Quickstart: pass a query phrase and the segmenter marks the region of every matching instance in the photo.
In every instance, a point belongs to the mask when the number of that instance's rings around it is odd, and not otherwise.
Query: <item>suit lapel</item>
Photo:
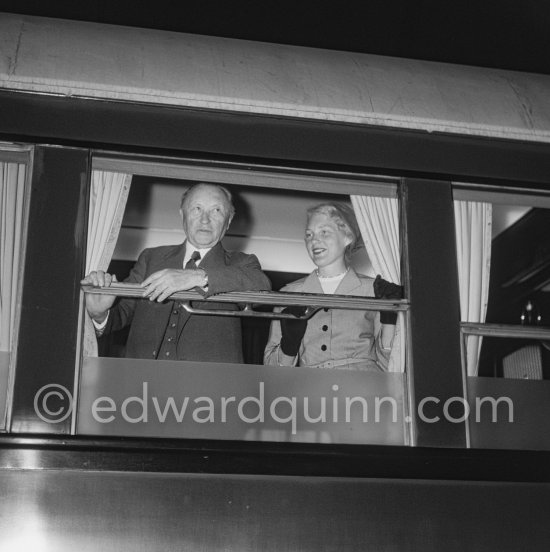
[[[221,243],[218,243],[208,252],[200,263],[199,267],[207,270],[210,268],[218,268],[221,266],[225,265],[225,251]]]
[[[323,290],[317,275],[315,271],[314,271],[305,278],[302,291],[306,293],[313,293],[322,294]]]
[[[361,286],[361,281],[357,275],[353,268],[350,267],[348,271],[342,280],[339,284],[334,293],[337,295],[358,295],[357,291]]]
[[[340,283],[335,291],[335,294],[346,295],[352,295],[356,294],[362,284],[361,281],[354,270],[351,267]],[[324,292],[316,272],[314,271],[305,278],[303,285],[303,292],[308,293],[316,293],[323,294]]]
[[[174,248],[168,251],[164,257],[159,258],[157,263],[155,263],[154,271],[165,269],[183,269],[183,260],[185,256],[186,246],[185,242],[178,246],[174,246]]]

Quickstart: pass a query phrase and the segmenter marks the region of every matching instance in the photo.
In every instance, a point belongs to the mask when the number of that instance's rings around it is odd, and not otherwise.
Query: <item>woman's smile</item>
[[[315,213],[309,220],[305,234],[305,242],[308,253],[315,264],[323,275],[328,276],[340,273],[346,269],[345,260],[344,261],[346,247],[349,243],[349,239],[341,228],[330,217],[323,213]]]

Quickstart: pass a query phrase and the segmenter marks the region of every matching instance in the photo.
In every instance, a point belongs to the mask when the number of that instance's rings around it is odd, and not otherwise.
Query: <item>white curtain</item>
[[[492,230],[492,205],[488,203],[467,201],[454,201],[455,223],[461,316],[461,320],[465,322],[484,322],[486,317],[489,288]],[[468,336],[465,353],[467,373],[470,377],[478,374],[478,363],[481,346],[482,338],[478,336]]]
[[[131,184],[132,175],[130,174],[102,171],[93,171],[89,213],[88,236],[86,262],[86,274],[93,270],[99,270],[106,271],[110,263],[118,237]],[[97,343],[94,326],[90,318],[86,313],[85,319],[83,351],[85,356],[97,356]]]
[[[399,220],[399,207],[398,200],[394,198],[387,198],[351,195],[351,200],[367,252],[370,261],[376,274],[380,274],[385,279],[394,283],[400,284],[400,243]],[[403,372],[405,364],[405,336],[403,315],[399,313],[388,370],[392,372]]]
[[[18,163],[0,162],[0,351],[11,351],[15,324],[20,265],[22,261],[22,235],[24,227],[26,165]]]

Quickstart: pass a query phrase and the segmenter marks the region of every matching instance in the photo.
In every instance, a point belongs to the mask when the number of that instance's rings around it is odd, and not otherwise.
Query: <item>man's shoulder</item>
[[[162,266],[166,263],[170,264],[175,256],[180,255],[183,262],[183,256],[182,245],[160,245],[156,247],[147,247],[140,253],[135,265],[148,267],[151,269],[158,266]]]
[[[152,257],[160,257],[168,255],[182,248],[182,244],[178,244],[176,245],[165,245],[148,248],[145,248],[141,253]]]
[[[226,261],[230,264],[236,264],[253,259],[257,260],[256,255],[252,254],[245,253],[241,251],[231,250],[227,250],[223,247],[223,251]]]

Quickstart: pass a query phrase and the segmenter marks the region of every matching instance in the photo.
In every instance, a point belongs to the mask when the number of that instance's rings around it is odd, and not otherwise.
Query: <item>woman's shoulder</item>
[[[373,288],[374,278],[358,272],[353,271],[355,275],[359,281],[362,289],[366,295],[373,295]]]
[[[355,271],[354,271],[356,276],[362,281],[365,282],[373,282],[374,280],[374,278],[366,275],[362,273]]]
[[[280,289],[280,291],[288,291],[295,292],[300,291],[303,289],[305,282],[308,277],[309,276],[305,276],[288,284],[287,284]]]
[[[350,272],[356,276],[361,282],[362,283],[370,283],[374,282],[374,278],[372,277],[356,271],[354,268],[350,267]]]

